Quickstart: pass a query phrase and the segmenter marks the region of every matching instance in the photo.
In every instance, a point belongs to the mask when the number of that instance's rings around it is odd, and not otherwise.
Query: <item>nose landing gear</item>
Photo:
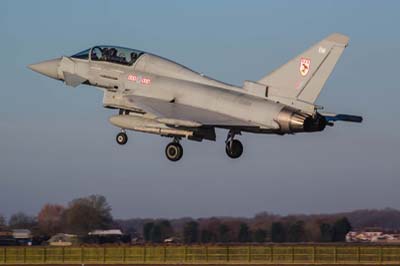
[[[236,132],[232,130],[230,130],[227,137],[226,142],[225,140],[226,145],[225,149],[226,153],[230,158],[235,159],[239,158],[242,155],[243,151],[243,147],[242,143],[238,140],[234,139],[234,137],[236,134],[240,134],[240,132]]]

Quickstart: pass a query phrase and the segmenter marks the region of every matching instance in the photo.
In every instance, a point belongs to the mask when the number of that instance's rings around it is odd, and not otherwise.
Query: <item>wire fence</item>
[[[267,246],[137,246],[77,247],[0,247],[0,264],[100,264],[109,264],[113,263],[124,264],[221,264],[233,264],[237,263],[254,264],[340,264],[348,263],[355,264],[400,264],[400,246],[339,246],[295,245],[285,246],[269,245]]]

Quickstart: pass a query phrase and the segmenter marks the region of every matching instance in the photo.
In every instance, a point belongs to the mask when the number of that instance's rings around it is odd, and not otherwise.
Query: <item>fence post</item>
[[[379,259],[381,265],[383,262],[383,246],[380,246],[379,249]]]
[[[106,261],[106,247],[103,247],[103,263],[107,262]]]
[[[273,246],[270,247],[271,251],[270,249],[271,253],[270,251],[271,256],[270,261],[273,262],[274,260],[274,255]]]
[[[337,261],[337,248],[338,247],[334,246],[334,262],[336,265]]]
[[[61,257],[62,263],[64,263],[65,259],[65,247],[62,247],[62,259]]]
[[[4,259],[4,264],[6,264],[7,260],[6,258],[7,254],[7,248],[4,248],[4,253],[3,254],[4,256],[3,261]]]
[[[315,265],[316,259],[316,248],[317,247],[313,246],[312,253],[312,261]]]
[[[146,251],[147,247],[145,246],[142,248],[144,249],[143,252],[143,262],[146,263]]]
[[[209,257],[208,246],[205,247],[206,255],[206,261],[208,262],[209,261]]]
[[[123,250],[123,259],[122,257],[124,264],[126,261],[126,248],[124,245]]]
[[[251,262],[251,247],[249,244],[248,249],[248,262]]]
[[[291,253],[292,257],[291,260],[292,258],[292,263],[294,263],[295,257],[295,251],[294,246],[291,248],[292,254]]]
[[[185,244],[184,253],[184,262],[187,262],[187,247]]]
[[[82,246],[80,250],[81,250],[81,262],[83,265],[84,257],[84,251]]]
[[[228,263],[229,261],[230,258],[228,257],[230,256],[229,249],[229,244],[226,248],[226,258]]]
[[[24,247],[23,250],[23,260],[25,264],[26,262],[26,247]]]
[[[357,262],[360,263],[361,261],[361,248],[362,247],[358,246],[357,251]]]
[[[164,248],[164,255],[163,253],[164,257],[164,262],[166,262],[167,258],[167,249],[165,245]]]
[[[47,249],[45,246],[43,249],[43,262],[46,263],[47,257]]]

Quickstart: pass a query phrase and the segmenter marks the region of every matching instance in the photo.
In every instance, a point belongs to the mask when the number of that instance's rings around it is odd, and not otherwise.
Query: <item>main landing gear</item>
[[[179,142],[179,140],[178,138],[174,138],[173,142],[169,143],[166,147],[165,150],[165,154],[167,158],[171,161],[177,161],[181,159],[183,155],[183,148]]]
[[[226,145],[225,149],[226,153],[230,158],[235,159],[239,158],[242,155],[243,151],[243,146],[241,142],[239,140],[235,139],[234,138],[236,134],[240,134],[240,132],[236,132],[232,130],[230,130],[227,136],[226,142],[225,140]]]
[[[122,131],[121,132],[117,134],[116,139],[117,143],[120,145],[125,145],[127,143],[128,139],[128,137],[124,130]]]

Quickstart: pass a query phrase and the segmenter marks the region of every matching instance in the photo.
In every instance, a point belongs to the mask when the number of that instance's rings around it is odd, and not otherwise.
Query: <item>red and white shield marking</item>
[[[310,59],[306,58],[301,58],[300,63],[300,65],[299,69],[300,73],[303,77],[307,75],[310,69],[311,61]]]

